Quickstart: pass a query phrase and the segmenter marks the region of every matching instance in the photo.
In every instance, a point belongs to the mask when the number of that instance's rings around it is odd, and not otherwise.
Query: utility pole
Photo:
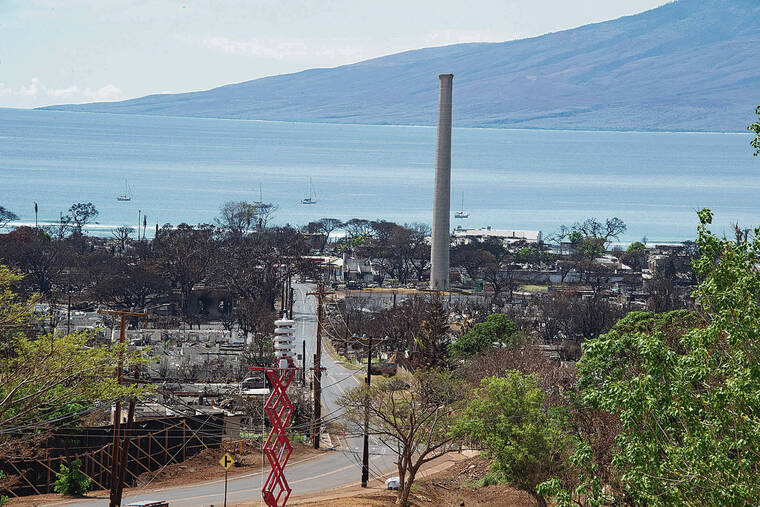
[[[112,464],[109,507],[120,507],[121,503],[121,494],[123,481],[121,452],[119,448],[121,427],[120,423],[121,415],[121,401],[117,399],[115,403],[114,418],[114,427],[112,453]],[[120,346],[117,370],[117,379],[120,386],[123,382],[123,374],[124,348],[126,324],[126,317],[148,317],[143,313],[133,312],[118,310],[98,310],[98,314],[103,314],[116,315],[120,316],[120,331],[119,342]],[[135,410],[130,402],[130,408],[133,416]],[[128,417],[128,426],[132,426]]]
[[[366,382],[367,390],[367,394],[365,398],[365,409],[364,432],[363,449],[362,472],[361,485],[366,489],[369,477],[369,416],[370,412],[369,407],[370,400],[369,393],[369,389],[371,385],[371,370],[372,348],[372,338],[368,337],[367,368]]]
[[[71,289],[69,285],[68,292],[68,296],[67,317],[67,335],[71,333]]]
[[[316,293],[307,293],[307,295],[317,295],[317,319],[316,342],[316,350],[314,364],[314,428],[313,443],[314,449],[319,449],[319,443],[321,427],[321,376],[322,372],[321,361],[321,341],[323,314],[323,301],[325,296],[332,293],[325,293],[323,284],[320,282]]]
[[[305,340],[302,340],[302,349],[303,347],[302,356],[302,380],[301,378],[302,387],[305,387],[306,383],[306,361],[307,363],[306,354],[306,345]]]
[[[117,493],[117,497],[120,504],[121,501],[124,482],[124,478],[127,473],[123,472],[127,469],[127,462],[130,444],[136,404],[136,399],[132,396],[130,399],[126,424],[125,433],[122,443],[120,458],[120,469]],[[139,382],[139,370],[135,369],[134,376],[135,383]]]

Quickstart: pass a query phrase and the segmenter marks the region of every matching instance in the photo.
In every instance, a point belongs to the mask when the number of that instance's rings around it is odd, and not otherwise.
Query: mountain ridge
[[[753,67],[755,43],[760,42],[760,4],[754,0],[679,0],[645,12],[571,29],[508,42],[468,43],[411,50],[332,68],[317,68],[221,86],[210,90],[170,94],[156,94],[118,102],[49,106],[42,109],[155,115],[293,121],[413,125],[434,125],[437,108],[437,74],[454,72],[454,125],[473,127],[697,131],[744,131],[760,98],[756,85],[760,80],[760,68]]]

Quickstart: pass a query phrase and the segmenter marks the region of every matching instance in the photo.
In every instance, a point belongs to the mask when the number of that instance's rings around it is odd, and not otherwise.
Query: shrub
[[[57,479],[54,485],[54,491],[60,494],[67,495],[74,495],[81,496],[90,489],[91,479],[81,472],[82,460],[76,459],[71,462],[70,468],[61,462],[60,471],[56,474]]]
[[[510,345],[515,345],[519,341],[517,325],[504,314],[497,313],[488,316],[487,321],[475,325],[470,331],[459,337],[456,341],[448,346],[448,351],[451,356],[457,358],[468,358],[478,353],[483,350],[491,347],[495,344]]]

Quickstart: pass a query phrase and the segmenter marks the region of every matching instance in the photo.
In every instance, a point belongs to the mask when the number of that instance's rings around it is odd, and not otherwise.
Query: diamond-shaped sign
[[[219,462],[222,467],[226,470],[230,470],[229,469],[235,462],[235,461],[229,453],[225,453],[220,459]]]

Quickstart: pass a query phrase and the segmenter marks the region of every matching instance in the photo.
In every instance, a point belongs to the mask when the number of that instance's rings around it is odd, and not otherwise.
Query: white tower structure
[[[440,84],[438,125],[435,180],[432,234],[430,288],[434,290],[448,290],[449,284],[450,212],[451,149],[452,117],[452,90],[453,74],[439,74]]]
[[[277,359],[279,368],[284,369],[289,367],[290,360],[294,360],[295,356],[294,333],[294,329],[295,321],[283,317],[275,322],[275,331],[274,344],[275,358]]]

